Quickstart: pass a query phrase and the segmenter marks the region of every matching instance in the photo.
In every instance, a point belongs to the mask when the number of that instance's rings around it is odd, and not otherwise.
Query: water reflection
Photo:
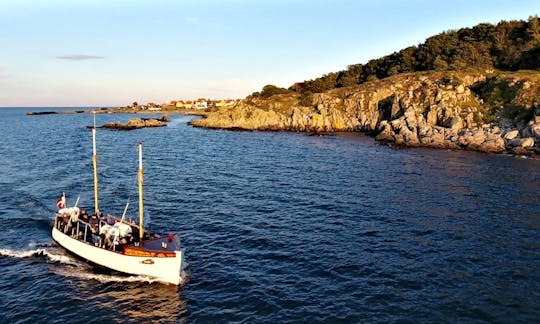
[[[148,284],[147,283],[115,283],[107,287],[98,293],[89,296],[89,300],[95,302],[98,307],[104,308],[119,313],[122,318],[118,319],[122,322],[131,321],[142,323],[155,322],[165,323],[175,322],[180,316],[186,312],[186,301],[182,299],[178,287],[170,285],[165,285],[158,283]]]
[[[151,278],[142,276],[126,276],[118,274],[112,274],[92,267],[84,263],[68,264],[63,262],[50,264],[48,268],[50,272],[63,277],[63,281],[74,291],[80,292],[74,299],[83,301],[84,305],[93,304],[99,310],[94,314],[102,319],[109,318],[114,318],[121,322],[149,323],[148,322],[170,323],[177,322],[180,317],[186,313],[186,300],[181,298],[180,290],[182,286],[166,285],[155,281]]]

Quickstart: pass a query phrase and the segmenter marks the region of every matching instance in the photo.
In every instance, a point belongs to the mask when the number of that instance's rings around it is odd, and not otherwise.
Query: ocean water
[[[193,117],[176,115],[166,128],[129,131],[97,130],[101,210],[121,215],[126,201],[136,205],[137,142],[144,142],[146,225],[159,233],[178,233],[187,254],[182,286],[169,286],[154,282],[150,278],[122,276],[96,270],[67,254],[52,241],[50,234],[56,199],[65,191],[70,205],[80,196],[79,206],[93,209],[91,133],[85,126],[93,124],[91,114],[26,116],[25,111],[38,109],[0,109],[0,209],[0,323],[71,322],[102,323],[251,322],[346,322],[539,322],[540,313],[540,160],[458,151],[419,149],[395,150],[375,143],[372,138],[356,134],[317,136],[286,132],[238,132],[192,128],[186,124]],[[97,115],[97,124],[119,120],[125,122],[130,115]],[[127,217],[137,217],[136,209],[130,206]]]

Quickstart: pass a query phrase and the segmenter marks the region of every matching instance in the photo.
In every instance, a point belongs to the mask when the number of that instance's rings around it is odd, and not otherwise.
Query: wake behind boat
[[[92,127],[94,180],[94,197],[95,211],[92,215],[88,215],[76,206],[78,202],[72,207],[67,207],[65,193],[57,202],[58,209],[52,231],[52,237],[61,247],[92,264],[126,274],[148,276],[163,282],[178,285],[181,281],[181,273],[183,266],[183,251],[180,246],[180,239],[175,233],[162,236],[154,235],[146,231],[144,225],[142,149],[142,143],[138,144],[139,162],[138,176],[139,198],[139,223],[125,220],[127,205],[121,218],[111,215],[103,216],[99,209],[98,198],[97,163],[95,134],[97,129]]]

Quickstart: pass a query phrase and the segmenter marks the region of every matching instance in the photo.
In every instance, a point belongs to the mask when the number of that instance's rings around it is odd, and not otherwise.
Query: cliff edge
[[[359,85],[334,89],[317,94],[290,92],[265,98],[260,97],[244,99],[234,107],[210,111],[206,118],[191,121],[191,125],[201,127],[227,129],[260,130],[280,130],[324,133],[350,131],[371,134],[378,140],[402,146],[465,149],[496,153],[509,152],[517,154],[540,154],[540,75],[538,71],[499,72],[489,71],[450,71],[405,73],[378,80],[369,81]]]

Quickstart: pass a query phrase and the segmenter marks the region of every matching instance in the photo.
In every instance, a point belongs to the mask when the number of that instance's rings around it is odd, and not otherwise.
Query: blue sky
[[[482,22],[496,23],[501,20],[527,19],[530,15],[540,15],[540,0],[491,1],[365,0],[350,1],[294,0],[213,0],[147,0],[106,1],[96,0],[0,0],[0,106],[116,106],[139,102],[164,102],[177,99],[210,98],[242,98],[268,84],[287,87],[295,82],[314,78],[326,73],[346,69],[347,65],[364,62],[422,42],[428,37],[446,30],[473,26]]]

